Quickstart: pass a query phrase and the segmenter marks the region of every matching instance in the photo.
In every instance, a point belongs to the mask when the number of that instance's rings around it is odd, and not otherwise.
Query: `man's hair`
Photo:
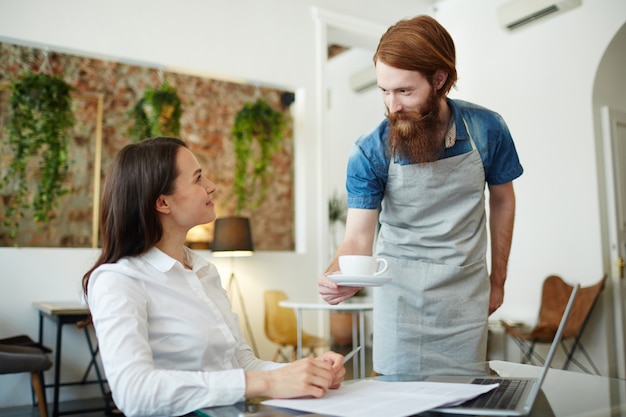
[[[373,59],[375,65],[379,60],[387,65],[400,69],[418,71],[432,83],[434,74],[438,70],[442,70],[448,74],[446,82],[438,92],[440,96],[446,95],[455,84],[457,80],[457,74],[455,64],[455,48],[453,40],[448,31],[433,18],[426,15],[422,15],[409,19],[401,20],[389,28],[381,38]]]

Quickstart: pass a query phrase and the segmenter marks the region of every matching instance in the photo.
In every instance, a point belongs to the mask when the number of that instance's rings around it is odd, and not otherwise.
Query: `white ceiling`
[[[318,9],[317,16],[325,16],[321,19],[325,21],[327,41],[329,45],[337,45],[360,48],[368,50],[374,50],[381,36],[389,26],[404,18],[409,18],[421,14],[432,14],[435,4],[441,0],[389,0],[385,1],[375,0],[305,0],[309,5]]]
[[[330,11],[375,23],[379,23],[388,26],[394,23],[401,18],[410,17],[420,14],[426,14],[430,12],[433,5],[440,0],[339,0],[307,0],[308,3]]]

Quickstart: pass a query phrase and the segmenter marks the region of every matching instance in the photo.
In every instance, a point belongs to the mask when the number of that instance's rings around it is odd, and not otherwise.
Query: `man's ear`
[[[161,195],[157,198],[157,200],[155,206],[157,212],[164,214],[169,214],[170,212],[170,207],[168,202],[165,196]]]
[[[433,77],[433,84],[435,88],[435,90],[439,91],[445,84],[446,82],[448,77],[448,73],[441,69],[440,69],[435,72],[435,73]]]

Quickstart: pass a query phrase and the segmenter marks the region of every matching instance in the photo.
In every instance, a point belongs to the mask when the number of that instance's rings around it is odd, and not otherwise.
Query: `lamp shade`
[[[214,230],[214,236],[212,246],[212,255],[218,257],[252,256],[253,252],[253,244],[249,219],[244,217],[232,217],[219,218],[215,221]]]

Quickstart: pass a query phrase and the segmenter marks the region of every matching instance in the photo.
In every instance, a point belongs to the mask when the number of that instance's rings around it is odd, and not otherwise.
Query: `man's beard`
[[[397,155],[404,158],[410,163],[425,163],[437,161],[444,153],[444,141],[441,132],[439,97],[433,92],[430,96],[422,113],[413,111],[387,114],[390,125],[388,137],[392,156]]]

